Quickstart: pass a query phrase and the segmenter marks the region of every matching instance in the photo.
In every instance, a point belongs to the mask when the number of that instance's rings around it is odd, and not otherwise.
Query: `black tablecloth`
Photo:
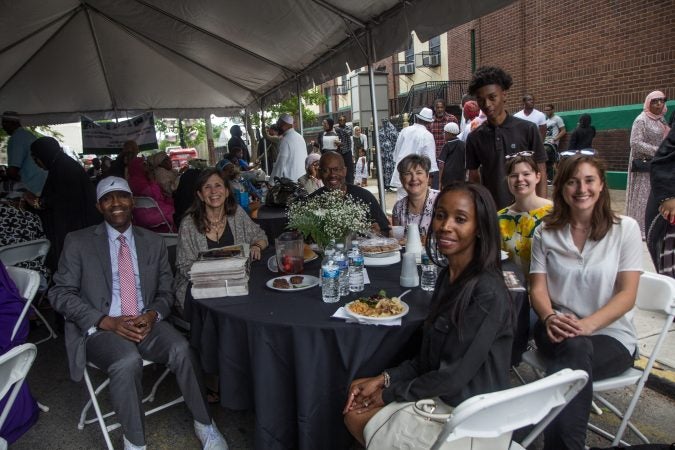
[[[191,343],[198,351],[205,372],[219,374],[221,406],[236,410],[254,409],[256,417],[255,446],[259,449],[307,449],[348,448],[352,440],[343,424],[342,409],[344,405],[349,382],[358,377],[375,375],[398,361],[397,357],[425,318],[431,294],[416,288],[403,299],[411,308],[400,327],[361,325],[330,317],[339,307],[356,298],[355,293],[335,304],[322,303],[320,286],[297,292],[277,292],[266,287],[264,283],[275,275],[267,270],[264,260],[252,264],[248,297],[193,300]],[[367,269],[371,282],[363,293],[369,295],[383,288],[391,295],[400,294],[404,289],[399,286],[400,265]],[[305,265],[305,274],[318,275],[319,261]]]
[[[255,447],[259,449],[348,449],[352,441],[343,423],[342,411],[349,382],[358,377],[373,376],[399,362],[401,352],[426,317],[431,294],[415,287],[403,300],[410,305],[410,311],[400,327],[361,325],[330,318],[338,307],[355,298],[353,294],[335,304],[322,303],[319,286],[303,291],[276,292],[266,287],[265,282],[276,275],[267,270],[265,260],[272,253],[268,250],[260,261],[252,264],[248,296],[213,299],[193,300],[191,343],[198,351],[204,371],[220,375],[220,405],[235,410],[254,409],[256,418]],[[391,266],[368,268],[371,284],[367,285],[363,294],[372,294],[383,288],[391,295],[397,295],[406,289],[399,286],[400,264]],[[523,315],[523,304],[529,307],[525,293],[515,293],[514,297],[514,315]],[[319,261],[305,265],[305,274],[318,275]],[[503,269],[519,272],[516,266],[507,262]]]
[[[256,218],[253,219],[263,230],[266,234],[270,245],[274,245],[274,239],[284,232],[288,223],[288,219],[286,215],[286,209],[278,207],[271,207],[263,205],[258,209]]]

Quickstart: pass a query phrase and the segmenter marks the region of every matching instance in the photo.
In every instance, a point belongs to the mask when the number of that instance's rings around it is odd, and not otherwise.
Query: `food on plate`
[[[363,316],[370,317],[390,317],[400,314],[404,311],[404,307],[400,300],[396,297],[389,298],[381,292],[366,298],[360,298],[348,304],[347,307],[350,312]]]
[[[317,256],[317,254],[311,249],[309,245],[305,244],[304,247],[304,252],[303,257],[305,261],[314,260]]]
[[[304,280],[304,277],[302,276],[294,276],[290,277],[290,283],[294,285],[302,284]]]
[[[400,250],[400,246],[398,240],[393,238],[374,238],[370,239],[363,240],[359,245],[361,251],[365,254],[385,253],[392,252]]]
[[[291,284],[289,284],[288,280],[284,278],[275,278],[273,282],[273,287],[281,289],[289,289],[291,288]]]

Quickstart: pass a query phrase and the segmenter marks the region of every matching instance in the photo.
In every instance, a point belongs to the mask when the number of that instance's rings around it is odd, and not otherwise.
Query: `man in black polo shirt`
[[[477,98],[479,106],[488,119],[483,124],[469,134],[466,144],[466,166],[469,172],[469,181],[481,182],[491,193],[499,210],[511,204],[514,200],[507,187],[505,168],[505,160],[509,155],[529,151],[537,163],[541,173],[545,175],[547,157],[537,126],[530,122],[511,116],[505,109],[507,93],[512,84],[512,77],[500,68],[485,66],[476,71],[469,85],[469,93]],[[547,194],[546,180],[543,176],[536,188],[538,195],[545,198]]]
[[[328,151],[321,156],[320,163],[319,174],[324,186],[310,194],[310,197],[321,194],[327,190],[341,190],[342,192],[362,201],[369,206],[369,217],[375,231],[380,232],[383,236],[388,236],[391,228],[388,219],[377,201],[371,192],[358,186],[346,183],[346,169],[344,161],[341,155],[333,151]]]

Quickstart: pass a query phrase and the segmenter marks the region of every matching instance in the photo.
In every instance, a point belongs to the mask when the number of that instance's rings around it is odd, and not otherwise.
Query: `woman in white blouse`
[[[606,186],[604,166],[594,157],[579,155],[565,160],[560,164],[554,183],[554,209],[544,220],[544,226],[537,228],[533,238],[530,275],[532,305],[540,319],[535,328],[535,338],[538,348],[550,361],[547,371],[552,373],[566,367],[585,370],[593,381],[617,375],[632,366],[636,345],[636,335],[632,320],[632,313],[642,266],[642,245],[639,226],[635,220],[629,217],[616,215],[611,209],[609,192]],[[583,449],[592,398],[592,384],[590,381],[545,431],[545,449]]]

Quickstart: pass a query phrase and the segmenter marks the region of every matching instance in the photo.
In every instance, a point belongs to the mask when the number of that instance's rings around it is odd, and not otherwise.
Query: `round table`
[[[303,291],[278,292],[266,287],[265,282],[276,275],[267,270],[265,262],[272,252],[266,251],[261,261],[252,263],[248,296],[194,300],[191,324],[191,343],[198,352],[205,372],[219,375],[221,405],[234,410],[254,409],[255,413],[255,447],[259,449],[308,449],[349,448],[352,440],[343,423],[342,409],[345,403],[349,383],[355,378],[375,375],[402,360],[402,352],[426,316],[431,294],[418,288],[413,289],[403,300],[410,305],[410,313],[403,318],[401,326],[361,325],[330,317],[339,307],[357,297],[354,293],[335,304],[323,303],[319,286]],[[400,265],[367,269],[371,282],[362,294],[370,295],[384,288],[389,295],[397,295],[406,289],[399,286]],[[305,265],[305,274],[318,275],[320,264],[318,260]]]

